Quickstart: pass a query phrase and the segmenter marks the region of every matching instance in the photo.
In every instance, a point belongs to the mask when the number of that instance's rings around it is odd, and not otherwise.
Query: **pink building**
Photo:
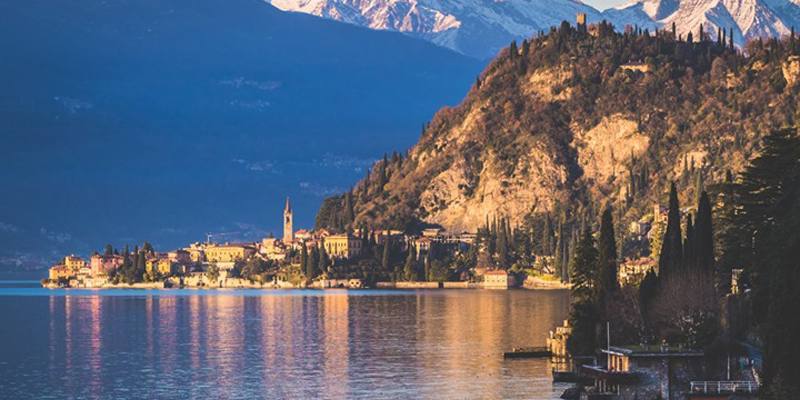
[[[108,273],[122,265],[123,257],[119,255],[103,256],[105,255],[94,254],[90,259],[91,272],[93,276],[102,275],[107,275]]]

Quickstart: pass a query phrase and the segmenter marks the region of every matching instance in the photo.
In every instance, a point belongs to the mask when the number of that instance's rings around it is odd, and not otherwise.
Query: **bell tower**
[[[288,197],[287,197],[283,214],[283,243],[290,244],[294,240],[293,231],[293,217],[290,202]]]

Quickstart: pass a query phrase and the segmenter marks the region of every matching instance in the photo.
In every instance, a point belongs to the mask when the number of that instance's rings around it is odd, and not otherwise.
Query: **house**
[[[74,255],[70,255],[65,257],[63,265],[69,270],[76,274],[78,271],[86,265],[86,262],[80,257]]]
[[[189,252],[190,258],[191,261],[197,263],[205,261],[205,245],[201,243],[192,243],[188,248],[184,248],[185,251]]]
[[[486,271],[483,275],[483,289],[508,289],[514,286],[515,281],[513,276],[509,275],[507,271],[497,269]]]
[[[146,260],[145,265],[146,272],[150,275],[154,275],[154,271],[163,276],[168,276],[173,275],[181,271],[181,264],[173,260],[167,255],[161,255]]]
[[[338,235],[331,235],[324,238],[323,244],[326,252],[330,257],[335,258],[347,259],[355,257],[361,254],[362,246],[362,240],[350,234],[340,234]]]
[[[666,400],[687,398],[693,378],[704,376],[704,351],[664,345],[657,346],[612,346],[601,351],[607,355],[606,367],[595,365],[582,365],[581,372],[594,380],[594,385],[586,390],[581,399],[605,399],[626,400],[658,398]]]
[[[95,254],[90,257],[90,267],[91,275],[94,276],[108,275],[111,271],[115,270],[122,265],[124,258],[119,255],[105,255]]]
[[[76,274],[70,269],[66,267],[67,266],[62,264],[58,264],[51,267],[48,272],[49,280],[53,281],[57,281],[61,279],[68,279]]]
[[[182,249],[178,249],[173,251],[168,252],[167,255],[168,259],[173,262],[184,265],[190,264],[192,262],[192,258],[190,252],[186,250]]]
[[[255,247],[250,243],[227,243],[223,244],[213,244],[207,245],[204,251],[205,255],[206,261],[214,263],[222,262],[223,263],[230,263],[241,260],[245,260],[253,256],[256,251]]]
[[[621,263],[620,264],[618,270],[618,281],[620,285],[635,285],[641,282],[641,281],[648,272],[656,269],[656,261],[648,257],[643,257],[634,260],[628,259]]]

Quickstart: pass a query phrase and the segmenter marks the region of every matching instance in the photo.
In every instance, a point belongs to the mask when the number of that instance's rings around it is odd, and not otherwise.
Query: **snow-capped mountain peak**
[[[586,13],[590,21],[609,20],[621,29],[626,25],[637,25],[644,28],[668,27],[674,23],[679,33],[685,36],[689,32],[697,32],[701,23],[709,37],[716,38],[718,29],[733,29],[736,42],[741,45],[747,40],[758,37],[787,35],[792,27],[800,25],[800,0],[635,0],[625,6],[601,12],[577,0],[265,0],[281,10],[306,13],[375,29],[398,31],[427,40],[465,54],[481,58],[491,57],[512,40],[520,40],[565,21],[574,21],[576,13]]]

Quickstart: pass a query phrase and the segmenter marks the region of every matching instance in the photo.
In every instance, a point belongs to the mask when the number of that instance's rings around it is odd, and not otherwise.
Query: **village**
[[[568,289],[569,279],[560,275],[553,255],[536,255],[530,269],[519,269],[496,265],[480,242],[477,232],[452,233],[440,228],[429,228],[416,235],[393,229],[373,230],[358,228],[342,233],[335,233],[323,228],[314,230],[293,229],[293,211],[288,197],[283,212],[283,235],[279,239],[271,235],[258,242],[233,242],[215,243],[210,240],[192,243],[186,247],[158,253],[149,244],[125,253],[107,246],[103,254],[96,252],[86,259],[72,254],[49,268],[48,278],[41,282],[47,288],[265,288],[286,289],[306,288],[325,289],[333,288],[432,289],[510,289],[515,288],[538,289]],[[381,266],[368,265],[363,260],[371,245],[381,252],[385,249],[399,249],[404,264],[414,264],[414,272],[396,271],[390,266],[382,271]],[[444,253],[456,257],[474,253],[474,264],[435,277],[429,270],[433,248],[440,254]],[[636,284],[656,265],[652,257],[622,260],[618,272],[619,284]],[[629,228],[631,235],[644,237],[655,232],[651,222],[633,222]],[[128,258],[134,268],[140,263],[142,279],[119,278]],[[653,209],[655,221],[664,222],[666,218],[663,208],[657,204]]]

